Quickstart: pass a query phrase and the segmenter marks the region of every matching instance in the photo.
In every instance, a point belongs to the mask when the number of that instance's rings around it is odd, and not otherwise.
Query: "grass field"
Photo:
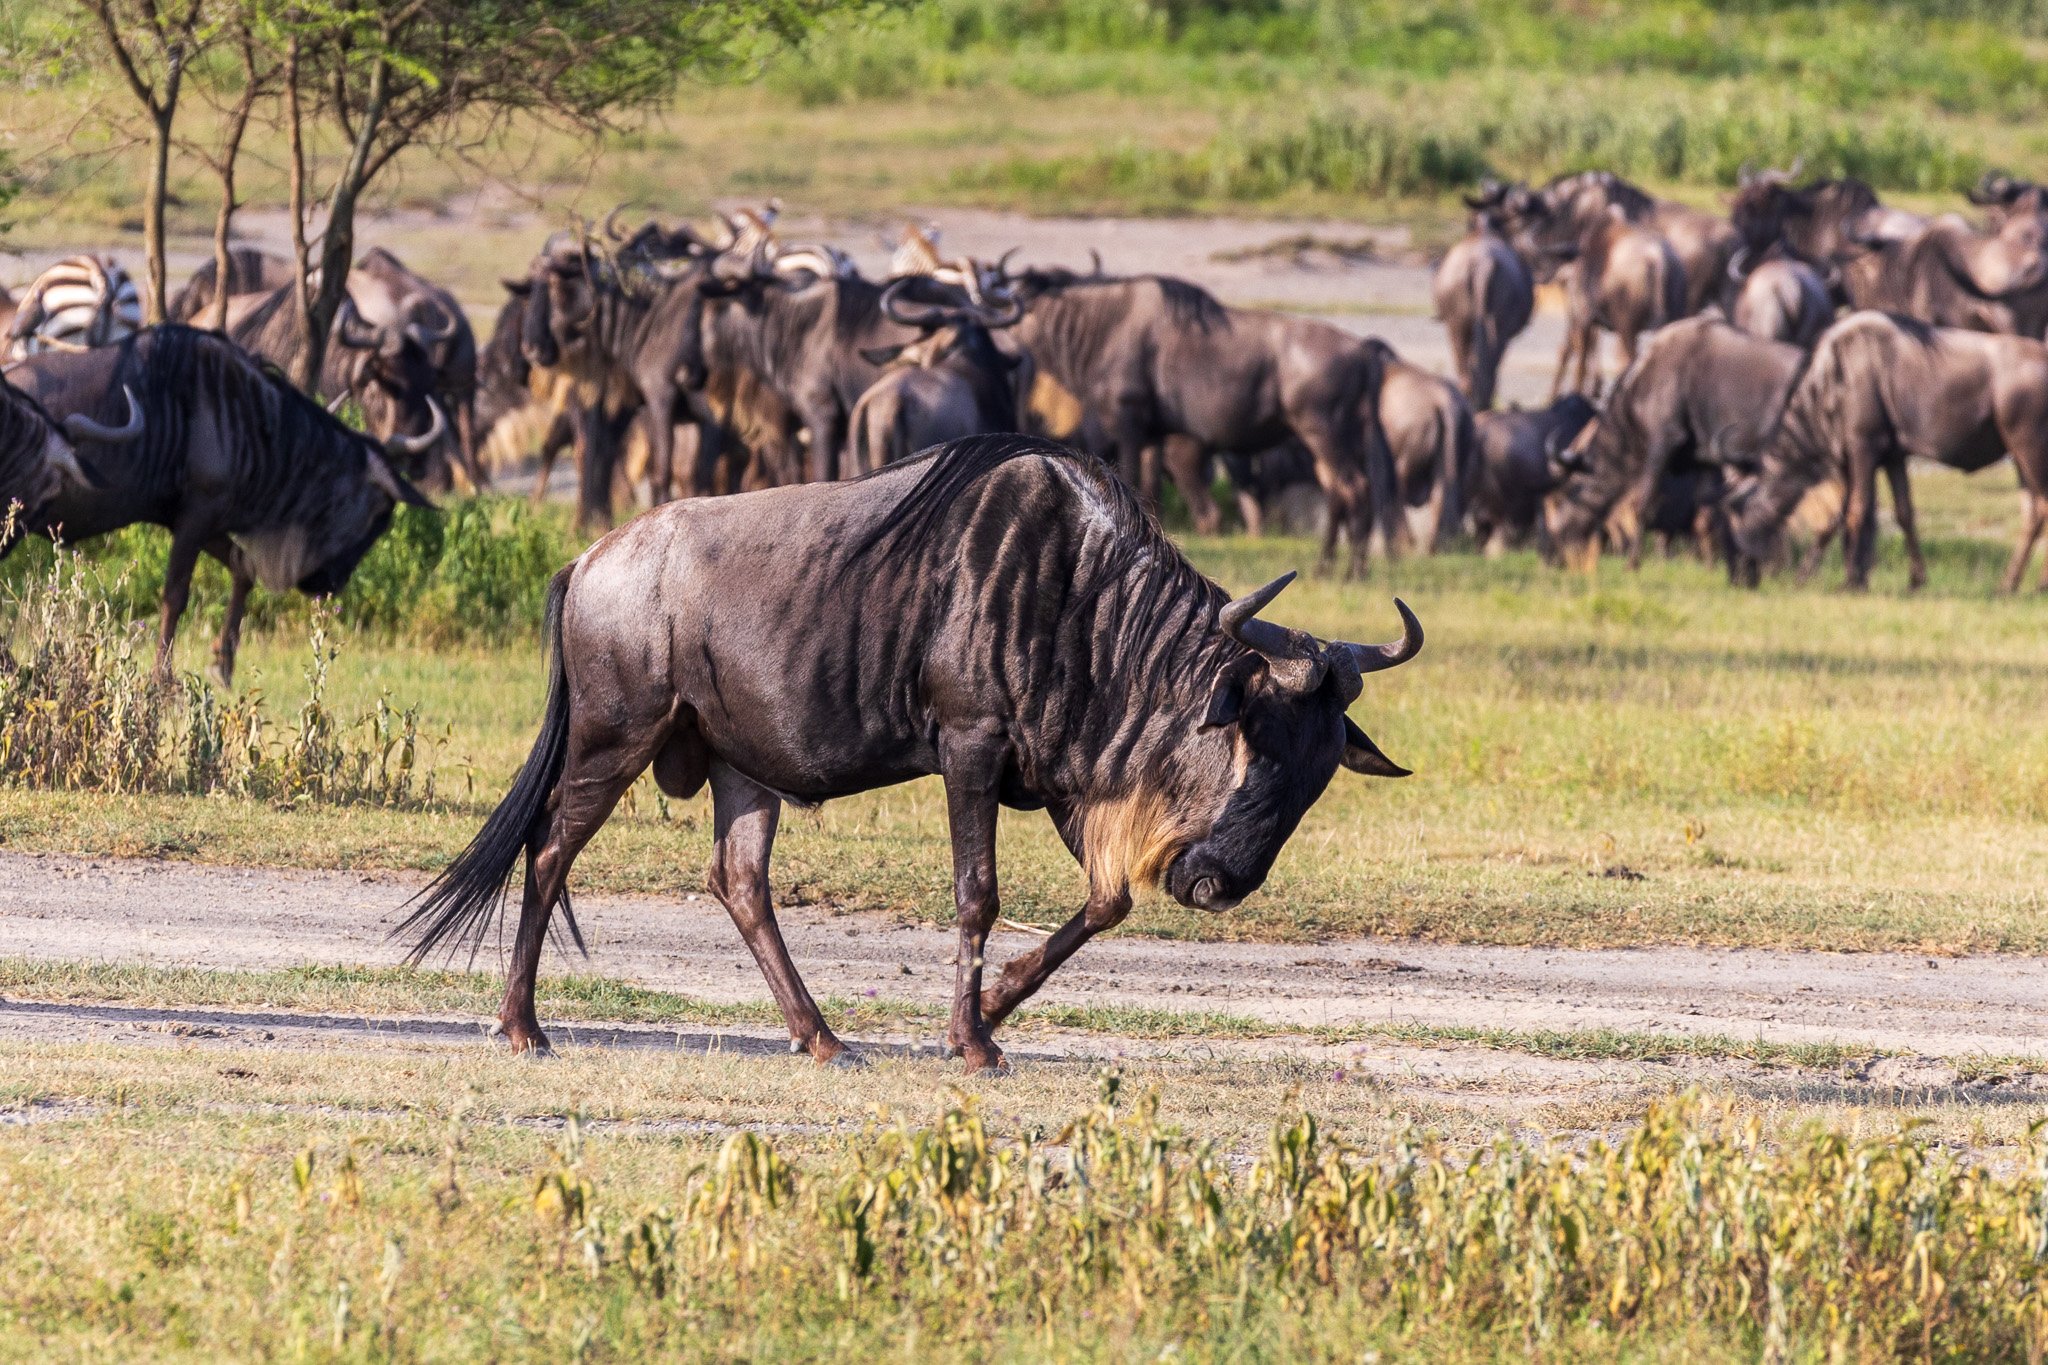
[[[1584,945],[1672,942],[1962,951],[2038,951],[2048,942],[2042,886],[2048,867],[2048,744],[2025,719],[2047,654],[2037,599],[1993,594],[2012,502],[1998,478],[1921,474],[1934,577],[1926,593],[1905,596],[1898,565],[1880,565],[1880,591],[1861,598],[1779,582],[1745,595],[1691,560],[1651,560],[1638,576],[1610,561],[1592,578],[1550,570],[1529,557],[1405,559],[1363,585],[1305,579],[1284,597],[1278,616],[1324,634],[1376,640],[1395,631],[1389,595],[1402,594],[1423,617],[1431,642],[1417,664],[1375,679],[1353,714],[1415,777],[1396,783],[1340,776],[1302,826],[1263,892],[1225,917],[1147,902],[1132,920],[1137,933],[1288,940],[1370,932],[1476,942]],[[322,867],[439,868],[466,842],[525,754],[537,716],[543,674],[519,591],[501,618],[478,612],[476,638],[450,637],[452,615],[425,614],[424,635],[391,629],[392,601],[453,591],[432,576],[368,565],[389,601],[364,588],[326,689],[340,718],[369,712],[380,695],[417,709],[436,775],[436,798],[424,809],[238,801],[196,796],[0,790],[0,837],[12,848]],[[940,789],[925,781],[790,816],[778,849],[778,885],[784,898],[937,917],[950,914]],[[708,802],[667,803],[645,779],[578,865],[580,885],[665,894],[700,888],[708,845]],[[1006,815],[1001,848],[1006,913],[1027,920],[1056,920],[1078,902],[1080,877],[1041,815]],[[304,689],[303,608],[289,607],[245,645],[244,681],[276,716],[292,716]],[[1313,560],[1306,542],[1213,540],[1188,545],[1203,569],[1240,589]],[[191,667],[204,658],[205,604],[180,649]],[[547,538],[538,531],[524,556],[544,561]],[[523,573],[515,557],[489,572]]]
[[[1045,211],[1279,211],[1419,222],[1438,234],[1458,217],[1453,192],[1489,172],[1533,177],[1597,165],[1705,202],[1751,160],[1865,177],[1896,198],[1945,206],[1988,165],[2036,169],[2048,147],[2034,121],[2047,86],[2048,17],[2026,0],[1835,1],[1790,5],[1664,0],[1174,0],[937,0],[832,26],[795,50],[740,63],[756,83],[695,84],[591,156],[587,145],[530,127],[458,160],[416,156],[379,188],[379,204],[436,207],[477,188],[483,170],[515,187],[503,206],[598,212],[623,199],[684,213],[716,197],[781,195],[806,209],[883,216],[915,204],[972,203]],[[84,99],[117,111],[126,95],[85,71],[32,60],[50,0],[0,3],[0,52],[20,54],[0,116],[28,190],[12,212],[17,240],[42,244],[136,220],[140,154],[77,113]],[[176,224],[200,232],[211,221],[211,186],[188,166],[177,184]],[[283,201],[277,150],[260,141],[243,188],[253,204]]]

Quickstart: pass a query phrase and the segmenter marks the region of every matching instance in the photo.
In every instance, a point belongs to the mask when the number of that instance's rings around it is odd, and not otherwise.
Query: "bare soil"
[[[1291,1026],[1398,1022],[1527,1030],[1608,1028],[1800,1043],[1851,1043],[1930,1058],[2048,1057],[2048,961],[2013,957],[1942,958],[1676,947],[1573,951],[1347,939],[1313,946],[1175,942],[1114,934],[1089,945],[1053,979],[1041,998],[1049,1002],[1220,1011]],[[391,965],[402,955],[389,935],[421,877],[221,868],[172,862],[0,854],[0,953],[28,958],[248,970],[307,964]],[[614,897],[580,897],[577,910],[589,944],[589,961],[552,954],[548,970],[592,973],[714,1001],[767,1000],[760,975],[721,908],[706,896],[676,902]],[[793,955],[815,993],[942,1003],[949,989],[952,935],[939,928],[797,905],[780,912]],[[30,1021],[53,1016],[10,1006],[0,1013],[0,1036],[19,1030],[48,1034]],[[992,963],[1031,946],[1032,934],[1007,928],[996,935]],[[494,966],[496,951],[487,948],[478,966]],[[105,1017],[139,1026],[143,1015]]]

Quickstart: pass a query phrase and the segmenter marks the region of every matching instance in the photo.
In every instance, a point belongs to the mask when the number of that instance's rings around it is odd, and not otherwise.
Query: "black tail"
[[[472,962],[493,922],[500,916],[510,879],[524,852],[536,848],[544,837],[547,806],[564,768],[568,744],[570,703],[562,647],[562,614],[572,566],[557,573],[549,586],[543,631],[550,655],[549,684],[541,730],[511,789],[464,851],[417,897],[418,907],[393,933],[393,937],[416,936],[406,960],[416,965],[444,943],[452,948],[467,940]],[[587,953],[565,889],[557,903],[577,949]]]

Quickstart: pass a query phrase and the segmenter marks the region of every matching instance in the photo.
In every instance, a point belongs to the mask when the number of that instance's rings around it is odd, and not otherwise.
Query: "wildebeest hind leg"
[[[2028,492],[2023,494],[2025,517],[2020,535],[2002,581],[2002,590],[2008,592],[2016,591],[2024,575],[2027,563],[2048,517],[2048,506],[2042,498]],[[2048,588],[2048,559],[2044,559],[2041,585]]]
[[[995,845],[998,810],[997,785],[993,766],[982,753],[970,753],[946,761],[944,777],[953,860],[958,939],[954,997],[947,1040],[954,1054],[964,1057],[969,1073],[1001,1070],[1008,1066],[999,1047],[994,1043],[980,1003],[987,939],[999,911],[995,874]]]
[[[792,962],[774,914],[769,879],[769,864],[781,806],[780,798],[723,763],[713,761],[710,770],[716,840],[709,880],[710,888],[730,914],[783,1013],[794,1044],[823,1064],[848,1053],[844,1044],[831,1032]]]
[[[215,678],[223,688],[231,688],[242,625],[249,596],[254,584],[254,575],[230,542],[223,540],[208,546],[207,552],[226,566],[231,574],[231,592],[220,634],[213,649],[213,670]]]
[[[1892,498],[1894,514],[1906,546],[1909,562],[1909,590],[1916,591],[1925,585],[1927,578],[1926,566],[1917,532],[1917,525],[1906,462],[1902,455],[1888,462],[1885,471]],[[2018,585],[2015,577],[2013,588]]]
[[[161,682],[171,678],[175,634],[189,599],[191,580],[204,545],[197,535],[185,528],[174,531],[168,556],[163,589],[159,643],[156,660],[156,674]]]

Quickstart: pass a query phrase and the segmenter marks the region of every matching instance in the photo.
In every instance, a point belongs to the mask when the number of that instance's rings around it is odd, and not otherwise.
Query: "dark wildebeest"
[[[438,384],[429,349],[430,338],[405,327],[370,326],[346,295],[329,336],[316,391],[337,407],[343,398],[353,398],[371,437],[414,458],[432,453],[451,429],[446,412],[436,396]],[[227,336],[251,355],[290,375],[305,352],[302,304],[295,284],[265,294],[230,296]]]
[[[76,413],[60,421],[32,396],[14,385],[0,372],[0,517],[12,516],[15,534],[28,525],[37,524],[67,485],[89,490],[96,486],[96,476],[79,458],[73,442],[123,443],[139,438],[141,431],[139,406],[131,393],[124,395],[129,404],[129,419],[122,427],[110,427]]]
[[[851,418],[851,475],[871,472],[926,448],[964,437],[1018,431],[1019,417],[1012,373],[1021,360],[998,347],[991,329],[1013,326],[1022,317],[1022,307],[1013,299],[1007,307],[904,305],[894,285],[884,294],[883,308],[894,320],[924,328],[924,337],[906,346],[876,349],[868,357],[887,366],[882,376],[859,398]]]
[[[1670,324],[1652,337],[1635,364],[1625,372],[1597,414],[1562,451],[1558,463],[1569,476],[1551,496],[1546,509],[1547,528],[1561,557],[1582,563],[1598,553],[1600,535],[1618,513],[1629,534],[1631,563],[1639,562],[1642,531],[1671,522],[1658,514],[1658,496],[1669,489],[1692,496],[1699,484],[1691,476],[1696,466],[1719,463],[1727,453],[1717,438],[1732,431],[1739,449],[1748,449],[1768,426],[1792,385],[1805,353],[1796,347],[1754,338],[1711,313]]]
[[[435,393],[452,418],[453,462],[473,488],[482,488],[487,481],[477,460],[476,404],[478,385],[478,349],[473,329],[454,294],[409,270],[390,252],[380,247],[366,252],[349,274],[348,293],[365,322],[382,331],[401,330],[423,348],[435,376]],[[437,483],[442,472],[437,463],[447,457],[437,450],[433,470]]]
[[[1468,234],[1449,249],[1433,276],[1432,293],[1436,317],[1446,327],[1457,376],[1473,409],[1482,412],[1493,407],[1499,369],[1507,345],[1526,327],[1533,311],[1534,284],[1530,271],[1500,230],[1499,205],[1508,187],[1490,184],[1482,195],[1464,199],[1472,211]]]
[[[1617,337],[1624,369],[1634,362],[1640,335],[1686,315],[1687,283],[1684,269],[1672,246],[1654,228],[1631,222],[1620,207],[1589,209],[1586,195],[1553,200],[1543,193],[1517,188],[1505,197],[1500,208],[1516,253],[1531,265],[1538,280],[1547,283],[1569,267],[1567,289],[1569,318],[1551,389],[1552,398],[1565,391],[1566,375],[1577,363],[1571,391],[1592,392],[1596,386],[1600,330],[1606,329]]]
[[[1746,446],[1761,473],[1732,496],[1733,532],[1745,552],[1761,562],[1775,557],[1784,524],[1809,488],[1835,475],[1846,487],[1843,527],[1848,587],[1866,589],[1875,547],[1877,474],[1881,469],[1890,481],[1895,513],[1907,544],[1913,588],[1926,581],[1905,464],[1914,455],[1973,473],[2011,455],[2026,497],[2027,518],[2002,582],[2006,591],[2016,590],[2048,516],[2048,347],[2032,339],[1929,326],[1915,319],[1870,312],[1853,314],[1830,329],[1812,351],[1777,419]]]
[[[1730,222],[1676,201],[1656,199],[1613,172],[1590,171],[1561,175],[1537,190],[1527,192],[1541,204],[1544,215],[1571,223],[1574,235],[1582,237],[1603,219],[1615,216],[1658,234],[1670,247],[1684,274],[1683,304],[1673,317],[1696,313],[1719,298],[1724,273],[1741,238]]]
[[[1428,550],[1439,553],[1462,529],[1465,512],[1465,485],[1472,476],[1476,455],[1472,410],[1457,386],[1390,354],[1383,371],[1376,411],[1394,468],[1396,493],[1404,509],[1432,508]]]
[[[160,673],[169,674],[175,633],[199,554],[207,553],[229,567],[234,587],[214,660],[224,682],[231,681],[242,616],[252,584],[319,595],[338,593],[389,522],[399,501],[431,506],[394,468],[383,445],[347,427],[235,345],[213,333],[172,325],[147,329],[114,347],[33,357],[11,371],[16,382],[62,420],[83,416],[112,431],[139,427],[136,439],[96,445],[91,454],[95,487],[64,489],[26,527],[74,543],[139,522],[171,531],[157,660]],[[140,396],[140,409],[118,430],[106,421],[125,393]],[[417,454],[393,441],[393,455]]]
[[[1475,541],[1482,550],[1492,548],[1497,536],[1504,546],[1519,546],[1542,529],[1543,500],[1555,489],[1563,472],[1552,464],[1595,414],[1594,404],[1582,394],[1567,394],[1543,409],[1525,410],[1518,408],[1477,413],[1474,420],[1477,460],[1466,498]]]
[[[1882,204],[1869,184],[1855,179],[1821,179],[1794,187],[1795,171],[1744,172],[1731,205],[1730,220],[1751,259],[1762,260],[1776,247],[1818,269],[1833,289],[1838,287],[1834,271],[1867,253],[1871,241],[1905,241],[1918,234],[1926,219]]]
[[[1786,342],[1803,348],[1811,345],[1833,320],[1834,304],[1829,285],[1814,267],[1787,254],[1775,254],[1751,266],[1744,247],[1730,267],[1730,280],[1735,292],[1729,311],[1730,321],[1741,330],[1761,339]]]
[[[1943,215],[1906,241],[1867,239],[1871,250],[1842,269],[1843,288],[1854,309],[1900,313],[1939,326],[2040,337],[2048,326],[2048,216],[2014,213],[1992,235],[1976,232],[1958,215]]]
[[[933,774],[945,782],[960,933],[949,1041],[974,1072],[1005,1065],[991,1032],[1087,939],[1124,919],[1133,888],[1158,883],[1183,906],[1225,911],[1261,886],[1290,833],[1340,765],[1368,775],[1404,775],[1345,714],[1369,673],[1413,658],[1423,632],[1403,605],[1404,639],[1379,648],[1321,641],[1257,618],[1288,578],[1234,601],[1190,566],[1129,489],[1092,457],[1035,438],[1001,435],[956,442],[862,480],[671,504],[610,534],[552,580],[546,617],[553,664],[542,732],[508,795],[407,921],[416,962],[440,946],[483,941],[523,853],[526,884],[499,1023],[515,1050],[547,1047],[533,1004],[537,961],[574,860],[642,771],[677,799],[711,786],[716,836],[709,880],[762,968],[796,1045],[823,1063],[845,1055],[791,963],[774,917],[767,864],[783,801],[809,805]],[[999,807],[1045,809],[1089,878],[1086,907],[983,989],[984,960],[998,908],[994,845]]]
[[[1112,434],[1119,469],[1134,488],[1140,485],[1145,448],[1177,434],[1225,455],[1261,452],[1294,437],[1310,450],[1331,511],[1322,554],[1325,568],[1333,561],[1339,531],[1350,535],[1349,573],[1362,573],[1374,513],[1390,544],[1398,533],[1399,503],[1385,441],[1377,420],[1377,398],[1388,349],[1312,319],[1226,307],[1195,284],[1165,276],[1085,276],[1061,269],[1031,269],[1011,278],[1010,285],[1027,310],[1014,334],[1040,367],[1075,396]]]

